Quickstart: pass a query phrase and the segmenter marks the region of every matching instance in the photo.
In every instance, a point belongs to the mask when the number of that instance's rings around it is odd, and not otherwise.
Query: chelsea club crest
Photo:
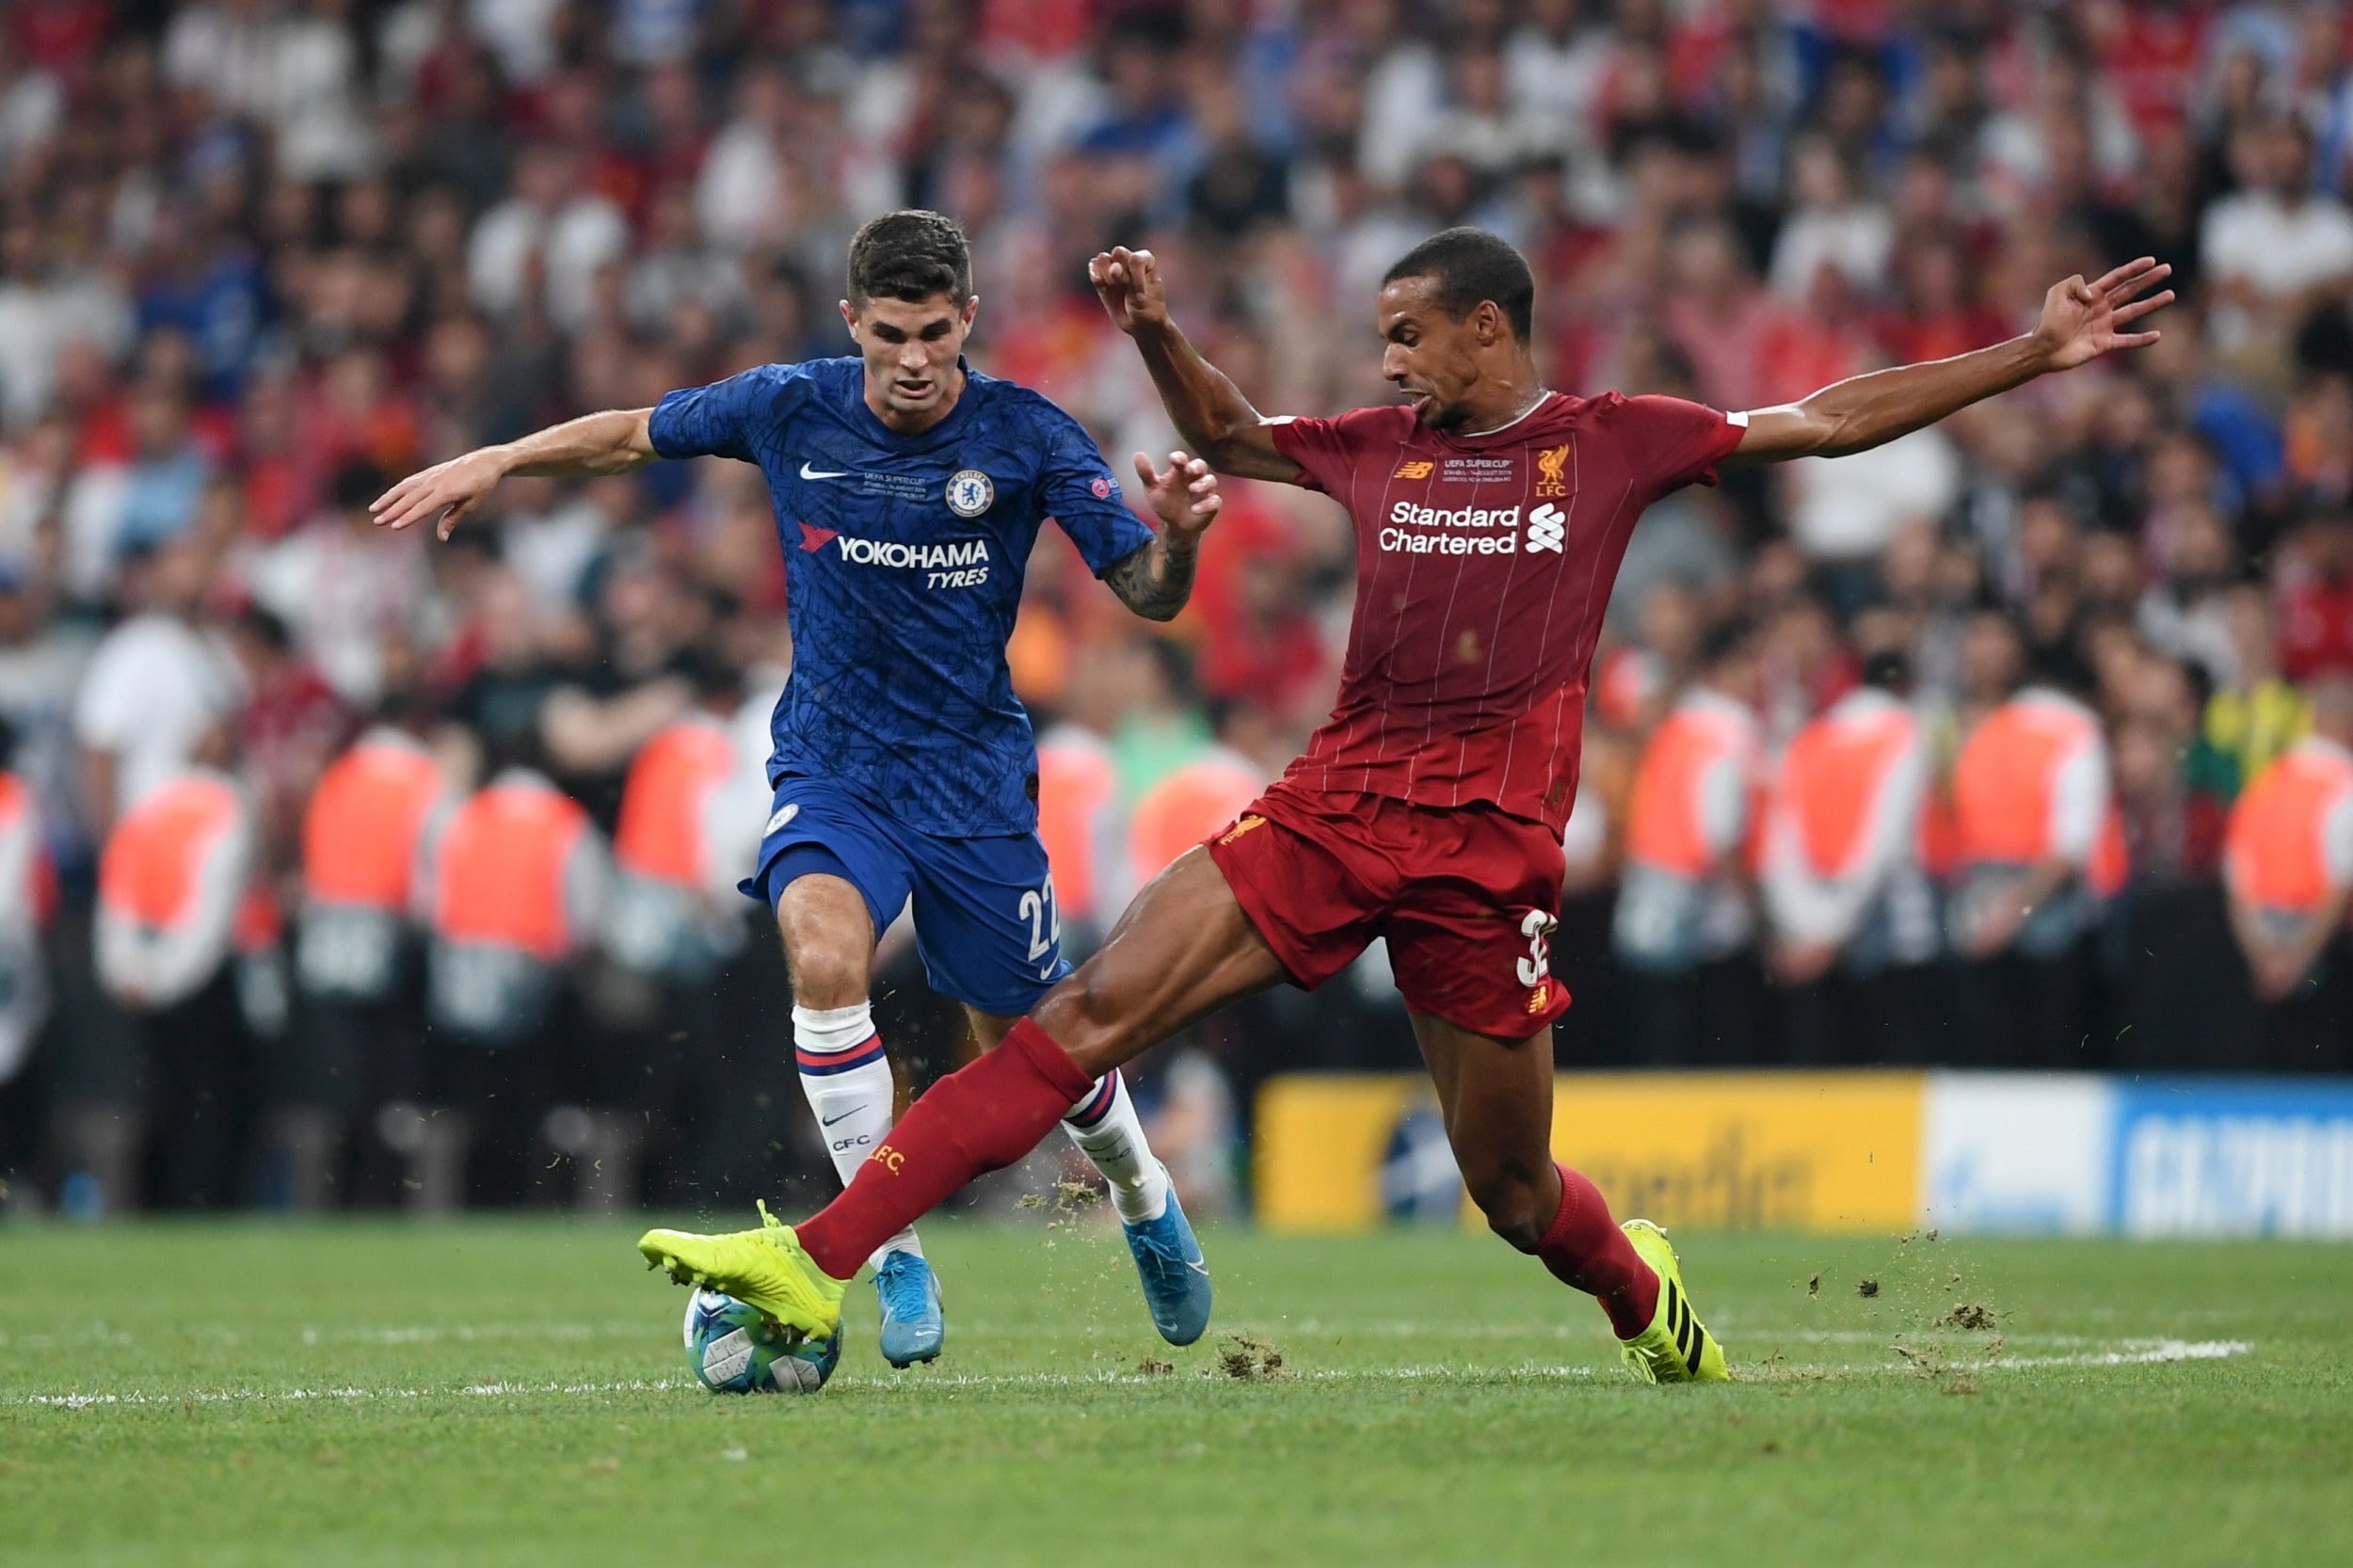
[[[967,519],[978,517],[989,509],[994,500],[994,484],[985,473],[976,469],[965,469],[955,472],[947,483],[945,496],[948,504],[956,515]]]

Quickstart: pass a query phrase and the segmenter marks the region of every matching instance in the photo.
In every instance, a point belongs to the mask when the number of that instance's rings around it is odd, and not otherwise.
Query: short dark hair
[[[352,459],[337,467],[331,481],[330,491],[334,505],[341,511],[362,511],[388,488],[391,482],[381,468],[364,459]]]
[[[1527,261],[1511,244],[1490,232],[1471,227],[1456,227],[1443,231],[1414,247],[1389,268],[1382,280],[1384,285],[1407,278],[1429,277],[1435,284],[1436,302],[1455,321],[1465,319],[1482,301],[1493,300],[1503,313],[1517,342],[1528,343],[1532,335],[1534,280]]]
[[[1871,651],[1863,659],[1860,679],[1864,685],[1885,691],[1899,690],[1910,681],[1911,661],[1906,651],[1898,648],[1884,648]]]
[[[292,632],[286,621],[275,613],[257,604],[248,604],[237,613],[233,622],[235,631],[250,636],[274,653],[286,653],[292,647]]]
[[[1736,615],[1714,623],[1703,632],[1696,649],[1698,667],[1703,671],[1715,669],[1746,659],[1753,653],[1758,632],[1757,623],[1744,616]]]
[[[953,220],[934,211],[911,209],[888,214],[866,222],[855,234],[848,249],[847,286],[853,306],[878,297],[917,303],[944,294],[959,309],[973,296],[970,253],[965,235]]]

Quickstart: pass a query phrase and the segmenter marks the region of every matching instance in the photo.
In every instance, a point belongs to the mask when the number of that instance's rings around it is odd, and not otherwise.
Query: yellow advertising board
[[[1906,1227],[1917,1215],[1924,1075],[1906,1072],[1570,1073],[1557,1079],[1553,1145],[1556,1157],[1591,1176],[1621,1215],[1641,1214],[1672,1225],[1863,1232]],[[1428,1080],[1412,1075],[1297,1075],[1271,1079],[1258,1094],[1254,1146],[1256,1193],[1260,1223],[1279,1231],[1344,1230],[1378,1224],[1385,1215],[1381,1168],[1407,1118],[1435,1103]]]

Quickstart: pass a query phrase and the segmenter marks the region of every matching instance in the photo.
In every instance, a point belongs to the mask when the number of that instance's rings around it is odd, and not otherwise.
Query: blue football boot
[[[940,1355],[944,1338],[944,1321],[937,1278],[923,1257],[904,1250],[889,1253],[874,1272],[873,1281],[880,1302],[881,1320],[879,1345],[882,1354],[893,1367],[902,1368],[918,1362],[928,1362]]]
[[[1154,1325],[1165,1341],[1177,1346],[1192,1345],[1207,1329],[1212,1306],[1212,1285],[1195,1234],[1186,1218],[1172,1186],[1163,1213],[1155,1221],[1122,1223]]]

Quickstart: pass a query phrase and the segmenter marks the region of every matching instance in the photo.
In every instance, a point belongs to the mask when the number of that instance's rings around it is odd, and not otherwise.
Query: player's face
[[[1426,277],[1408,277],[1383,285],[1376,302],[1376,324],[1385,343],[1382,374],[1406,394],[1420,424],[1440,430],[1458,428],[1468,417],[1467,398],[1481,377],[1481,352],[1493,335],[1494,306],[1484,303],[1463,320],[1454,320],[1434,297],[1435,280]]]
[[[921,420],[951,399],[957,389],[956,365],[978,310],[978,296],[968,299],[960,309],[944,294],[919,302],[884,298],[867,300],[855,309],[845,300],[840,309],[863,358],[870,403],[877,398],[886,418]]]

